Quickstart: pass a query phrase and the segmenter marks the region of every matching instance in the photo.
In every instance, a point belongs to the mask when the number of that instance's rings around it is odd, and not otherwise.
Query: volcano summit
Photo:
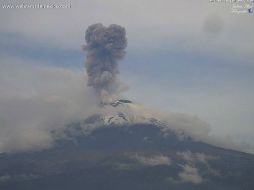
[[[69,123],[61,127],[50,130],[50,135],[54,141],[53,146],[35,150],[12,151],[0,153],[0,190],[113,190],[221,190],[254,190],[254,155],[222,147],[216,146],[216,142],[209,136],[210,126],[196,117],[185,114],[175,113],[166,113],[146,107],[133,101],[121,98],[122,84],[117,78],[118,70],[118,61],[123,58],[127,44],[126,33],[123,27],[116,25],[106,27],[101,24],[96,24],[88,27],[85,38],[87,43],[84,47],[87,57],[85,64],[87,70],[88,80],[87,84],[95,93],[98,109],[95,113],[78,121]]]
[[[194,138],[186,130],[172,127],[174,120],[163,121],[155,115],[146,113],[142,115],[135,114],[137,110],[144,109],[128,100],[117,100],[101,108],[101,113],[88,117],[84,121],[70,124],[60,131],[51,131],[56,140],[54,147],[43,150],[0,154],[0,190],[68,190],[72,189],[79,190],[87,189],[92,190],[98,190],[105,189],[116,190],[120,189],[124,190],[171,189],[191,190],[192,189],[199,190],[221,189],[240,190],[238,189],[252,190],[254,186],[253,180],[254,172],[254,155],[217,147]],[[200,125],[200,121],[180,115],[178,119],[186,123]]]

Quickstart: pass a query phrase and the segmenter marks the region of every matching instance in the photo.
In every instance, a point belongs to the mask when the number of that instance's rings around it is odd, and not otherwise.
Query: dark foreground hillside
[[[119,127],[115,126],[99,128],[87,135],[80,134],[75,136],[71,135],[66,139],[58,140],[54,148],[40,151],[17,153],[4,153],[0,154],[0,189],[5,190],[117,190],[193,190],[254,190],[254,155],[219,148],[205,143],[195,141],[190,138],[179,138],[174,132],[170,132],[166,135],[161,132],[160,128],[154,125],[141,125],[123,126]],[[80,130],[76,124],[75,130]]]

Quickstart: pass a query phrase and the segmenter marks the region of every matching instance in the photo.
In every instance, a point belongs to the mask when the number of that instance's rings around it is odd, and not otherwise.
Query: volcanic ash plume
[[[87,71],[88,77],[88,81],[87,85],[94,88],[102,103],[110,101],[116,97],[119,91],[120,84],[117,80],[118,68],[118,61],[124,57],[125,53],[124,49],[126,48],[127,44],[126,33],[124,28],[118,25],[113,24],[108,27],[106,27],[99,23],[100,24],[94,24],[88,27],[85,37],[87,44],[83,47],[87,54],[86,57],[85,66]]]

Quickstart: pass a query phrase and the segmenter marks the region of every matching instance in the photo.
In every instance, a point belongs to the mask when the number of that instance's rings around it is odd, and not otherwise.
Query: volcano
[[[143,112],[139,116],[140,106],[129,100],[121,99],[110,103],[101,104],[101,112],[93,115],[79,122],[71,123],[63,128],[51,132],[56,140],[53,147],[42,150],[4,153],[0,153],[0,190],[85,190],[155,190],[162,190],[166,189],[177,190],[254,190],[254,155],[218,147],[196,139],[185,131],[166,126],[172,125],[154,115]]]

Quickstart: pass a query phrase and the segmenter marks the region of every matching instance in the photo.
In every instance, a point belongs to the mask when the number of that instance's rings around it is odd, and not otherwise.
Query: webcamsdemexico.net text
[[[54,3],[50,4],[27,4],[21,3],[23,4],[3,4],[2,3],[1,8],[6,9],[64,9],[71,8],[71,4],[58,4]]]

